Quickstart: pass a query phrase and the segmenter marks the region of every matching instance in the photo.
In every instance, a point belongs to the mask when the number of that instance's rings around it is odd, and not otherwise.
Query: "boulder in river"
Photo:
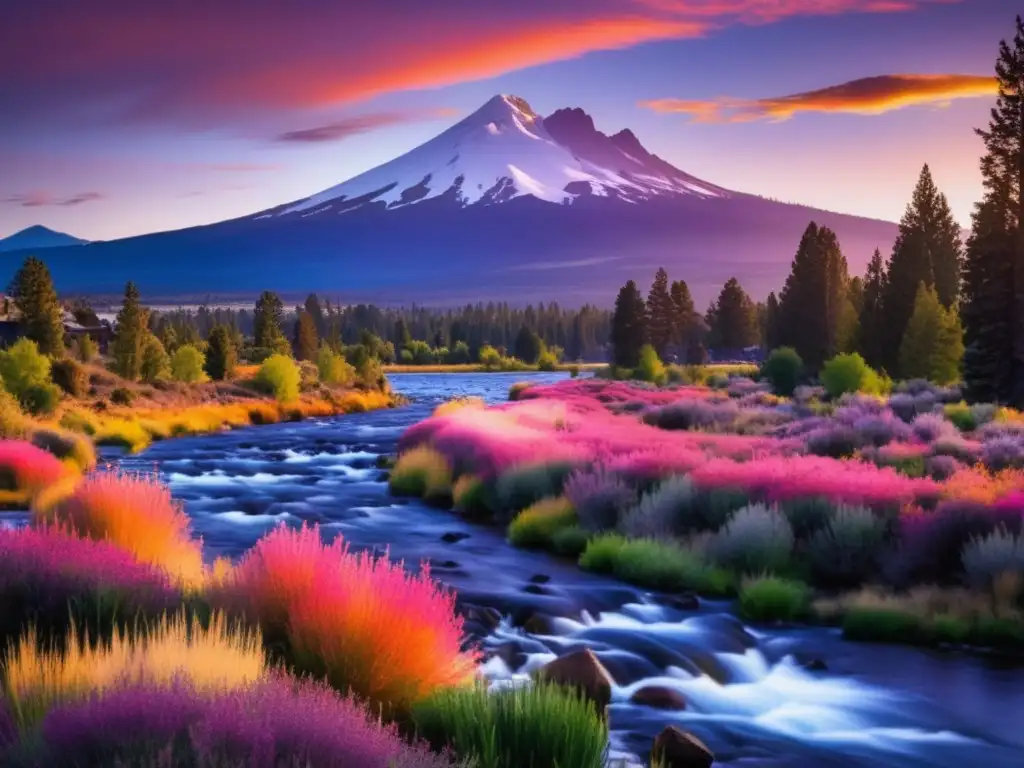
[[[447,543],[456,543],[465,539],[470,538],[469,534],[461,532],[449,532],[442,535],[441,540]]]
[[[710,768],[714,761],[714,755],[706,745],[697,737],[674,726],[666,726],[655,739],[652,754],[652,762],[659,764],[664,768]]]
[[[683,710],[687,708],[686,700],[680,692],[671,688],[660,686],[646,686],[636,691],[629,700],[633,703],[658,709]]]
[[[578,689],[589,699],[595,702],[600,712],[604,711],[611,699],[612,678],[593,652],[587,649],[562,656],[547,664],[538,671],[538,677]]]

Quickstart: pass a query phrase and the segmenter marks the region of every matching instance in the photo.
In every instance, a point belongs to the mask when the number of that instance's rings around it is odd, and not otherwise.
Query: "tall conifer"
[[[984,194],[973,215],[973,229],[968,244],[964,275],[963,320],[965,328],[964,378],[968,397],[974,400],[992,400],[1024,407],[1024,193],[1024,23],[1018,15],[1013,41],[1001,41],[995,69],[999,93],[988,128],[976,130],[985,143],[986,153],[981,160]]]
[[[674,320],[674,308],[672,298],[669,291],[668,275],[664,268],[659,268],[656,274],[646,302],[648,340],[659,356],[663,358],[667,345],[672,341]]]
[[[620,290],[616,300],[611,329],[611,337],[614,364],[621,367],[633,368],[638,364],[640,349],[647,339],[646,324],[646,305],[634,281],[630,280]]]
[[[64,332],[63,315],[49,270],[43,262],[36,257],[30,256],[25,261],[12,280],[10,292],[21,315],[21,322],[25,336],[37,343],[40,352],[57,357],[64,356]]]

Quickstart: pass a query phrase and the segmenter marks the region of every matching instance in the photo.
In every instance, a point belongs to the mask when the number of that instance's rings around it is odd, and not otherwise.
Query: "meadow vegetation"
[[[459,514],[507,525],[511,543],[578,559],[580,567],[657,591],[736,597],[738,612],[754,621],[829,621],[843,626],[851,637],[870,637],[873,617],[880,619],[878,637],[923,642],[967,642],[1012,648],[1024,626],[1024,417],[1014,410],[964,405],[958,389],[916,381],[893,385],[889,396],[852,390],[876,387],[862,374],[863,361],[840,360],[843,383],[831,397],[824,388],[796,387],[790,399],[772,391],[789,387],[792,355],[759,380],[733,375],[723,387],[631,383],[599,378],[515,387],[506,406],[447,406],[403,434],[392,479],[411,494],[429,486],[432,500],[450,500]],[[903,635],[889,627],[895,613],[918,629]],[[931,601],[906,598],[932,589]]]

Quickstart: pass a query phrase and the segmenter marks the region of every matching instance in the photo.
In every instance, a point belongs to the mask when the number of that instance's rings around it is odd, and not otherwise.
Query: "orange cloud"
[[[724,97],[708,101],[695,101],[668,98],[641,102],[641,106],[663,113],[689,114],[694,122],[703,123],[726,122],[749,122],[759,120],[785,121],[801,112],[848,113],[864,115],[875,115],[911,106],[930,105],[944,106],[957,99],[992,96],[997,94],[997,81],[992,77],[951,74],[931,75],[896,74],[865,78],[817,90],[782,97],[747,100]]]
[[[165,0],[105,0],[100,4],[69,0],[49,0],[45,3],[16,3],[4,12],[4,27],[14,32],[0,49],[0,101],[11,118],[26,122],[56,115],[66,120],[136,120],[214,124],[244,123],[255,114],[274,114],[279,110],[334,106],[397,91],[435,87],[488,78],[523,68],[656,41],[698,37],[728,25],[769,23],[793,16],[857,12],[888,13],[959,0],[585,0],[443,0],[390,0],[383,2],[303,0],[247,0],[243,8],[234,0],[207,0],[201,3],[172,3]]]

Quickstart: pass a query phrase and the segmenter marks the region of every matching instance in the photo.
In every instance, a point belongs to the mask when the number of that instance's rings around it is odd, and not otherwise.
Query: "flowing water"
[[[276,523],[317,522],[326,537],[340,532],[354,547],[383,549],[413,565],[429,559],[435,576],[458,591],[461,604],[498,609],[502,622],[472,622],[486,652],[485,673],[497,684],[526,678],[530,671],[570,649],[592,647],[617,680],[610,709],[613,752],[645,756],[654,735],[670,722],[696,734],[712,748],[720,766],[985,766],[989,768],[1024,766],[1024,671],[974,657],[844,642],[834,632],[818,629],[775,631],[745,627],[728,613],[728,605],[661,600],[610,579],[581,573],[573,565],[510,547],[498,529],[464,523],[453,514],[389,497],[376,456],[393,453],[402,429],[428,416],[435,405],[456,395],[476,395],[492,402],[505,400],[508,388],[522,374],[392,375],[393,387],[414,401],[403,408],[337,418],[267,426],[159,443],[120,463],[135,469],[157,470],[185,505],[212,556],[241,554]],[[685,699],[685,710],[654,709],[629,703],[634,691],[655,684]],[[561,374],[536,374],[532,379],[552,381]]]

